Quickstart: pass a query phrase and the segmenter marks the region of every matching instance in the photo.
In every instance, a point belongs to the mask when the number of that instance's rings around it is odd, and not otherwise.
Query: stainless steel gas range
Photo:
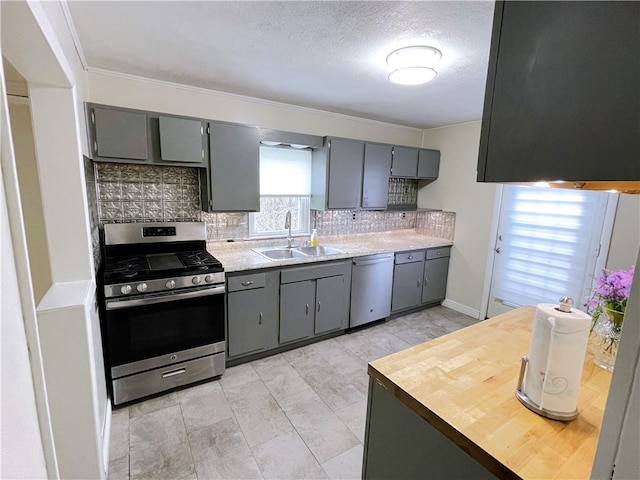
[[[221,375],[225,369],[225,274],[222,264],[206,250],[206,226],[200,222],[105,224],[104,229],[104,261],[101,278],[101,322],[107,369],[110,378],[113,404],[117,405],[180,386]]]

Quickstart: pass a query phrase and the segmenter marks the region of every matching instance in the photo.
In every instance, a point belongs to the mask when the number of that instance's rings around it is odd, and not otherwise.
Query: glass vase
[[[603,308],[602,313],[596,321],[591,332],[591,338],[592,352],[594,355],[594,363],[600,367],[609,371],[613,372],[621,334],[622,324],[624,313],[606,308]]]

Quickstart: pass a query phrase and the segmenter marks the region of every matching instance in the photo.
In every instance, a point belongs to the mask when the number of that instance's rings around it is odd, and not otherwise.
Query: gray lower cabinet
[[[341,261],[339,262],[330,262],[287,269],[281,271],[279,343],[284,344],[307,339],[315,336],[346,329],[348,325],[349,296],[351,280],[351,262]]]
[[[394,276],[392,292],[392,312],[396,312],[425,305],[438,303],[445,299],[450,251],[450,246],[404,252],[397,252],[395,255]]]
[[[424,250],[410,252],[396,253],[395,258],[391,311],[393,312],[419,306],[422,300],[423,288],[422,288],[424,268]]]
[[[424,277],[422,295],[422,304],[440,302],[445,298],[447,281],[450,252],[450,247],[443,247],[441,248],[427,250],[426,254],[426,258],[424,266]]]
[[[278,347],[278,272],[257,272],[228,277],[227,310],[227,336],[228,344],[227,355],[231,359],[266,351]]]
[[[465,479],[496,479],[493,475],[419,415],[411,410],[376,381],[370,378],[365,437],[362,479],[442,479],[446,478]]]
[[[207,188],[203,189],[203,208],[210,212],[225,211],[259,211],[259,136],[258,127],[220,122],[209,122],[209,170],[203,172],[202,184]]]

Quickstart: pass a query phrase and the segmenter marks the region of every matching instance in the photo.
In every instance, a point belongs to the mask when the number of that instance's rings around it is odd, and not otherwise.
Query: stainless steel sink
[[[262,247],[260,248],[254,248],[253,251],[269,259],[274,260],[278,260],[296,258],[303,258],[308,256],[292,248],[282,247]]]
[[[279,260],[295,258],[302,258],[319,256],[341,254],[345,252],[331,247],[319,245],[317,246],[281,247],[262,247],[251,249],[255,252],[271,260]]]
[[[298,250],[306,255],[311,256],[333,255],[338,254],[343,254],[344,252],[335,248],[321,245],[316,246],[311,246],[297,247],[297,251]]]

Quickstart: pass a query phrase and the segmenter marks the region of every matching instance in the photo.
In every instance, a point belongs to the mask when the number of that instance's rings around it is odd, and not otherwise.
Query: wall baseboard
[[[480,318],[480,311],[459,303],[448,299],[446,299],[442,302],[442,306],[449,308],[458,312],[472,317],[479,320],[484,320],[484,318]]]

